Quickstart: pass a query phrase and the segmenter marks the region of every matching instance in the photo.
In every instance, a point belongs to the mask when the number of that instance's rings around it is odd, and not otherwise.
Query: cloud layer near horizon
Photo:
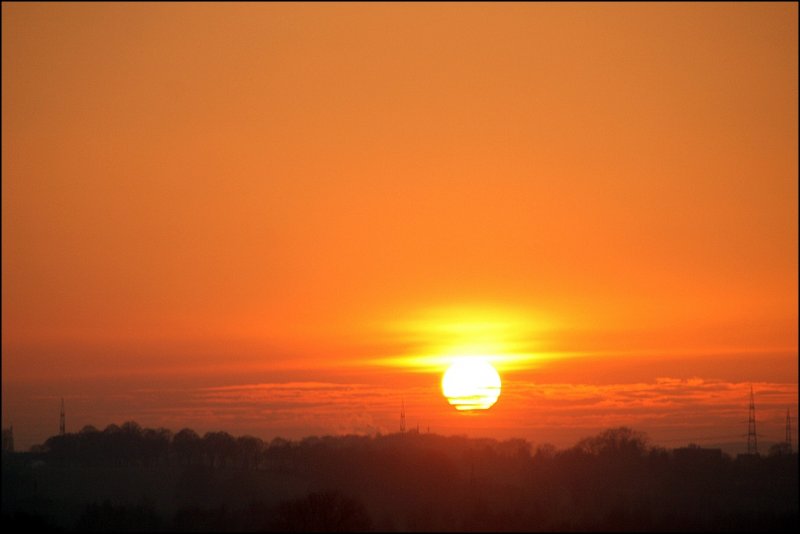
[[[399,430],[400,404],[404,402],[408,427],[437,433],[504,438],[521,437],[536,443],[551,442],[562,448],[605,428],[627,426],[646,432],[654,443],[670,447],[696,443],[742,442],[744,448],[750,383],[694,378],[686,379],[663,377],[647,382],[596,385],[588,384],[542,383],[506,380],[498,404],[487,412],[468,415],[454,411],[441,396],[436,383],[400,389],[362,383],[300,382],[259,383],[177,389],[137,389],[123,392],[67,397],[71,414],[69,431],[77,431],[85,424],[104,425],[132,419],[147,427],[163,426],[175,431],[188,426],[199,432],[223,429],[235,435],[252,434],[268,440],[277,436],[294,439],[310,435],[391,433]],[[759,437],[767,443],[783,440],[786,409],[797,405],[798,384],[760,382],[752,384],[755,394]],[[33,405],[56,401],[52,396],[38,396],[31,399]],[[90,412],[95,414],[91,420],[80,421],[80,414]]]

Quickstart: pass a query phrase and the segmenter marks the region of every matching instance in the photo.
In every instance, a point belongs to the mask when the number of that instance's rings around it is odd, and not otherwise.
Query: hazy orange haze
[[[144,425],[297,437],[314,433],[396,431],[403,397],[410,423],[442,433],[524,438],[561,444],[611,425],[626,424],[670,444],[745,433],[747,397],[753,383],[767,441],[782,439],[784,410],[797,407],[798,207],[798,15],[795,3],[606,4],[602,3],[336,4],[2,3],[2,426],[13,424],[19,446],[27,446],[57,432],[59,398],[66,397],[69,430],[133,419]],[[437,389],[448,357],[467,351],[493,355],[505,387],[496,407],[476,417],[455,413]]]

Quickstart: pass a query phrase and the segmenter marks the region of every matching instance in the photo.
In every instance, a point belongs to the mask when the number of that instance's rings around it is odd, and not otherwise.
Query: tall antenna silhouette
[[[406,431],[406,419],[404,405],[404,400],[402,400],[401,403],[400,425],[400,431],[401,433]]]
[[[747,453],[755,455],[758,454],[756,429],[755,412],[754,395],[752,385],[751,385],[749,409],[748,432]]]
[[[59,434],[63,436],[66,432],[65,431],[65,413],[64,400],[62,396],[61,401],[60,421],[59,430]]]
[[[785,440],[789,453],[793,452],[792,451],[791,423],[790,410],[787,407],[786,417],[785,436]]]

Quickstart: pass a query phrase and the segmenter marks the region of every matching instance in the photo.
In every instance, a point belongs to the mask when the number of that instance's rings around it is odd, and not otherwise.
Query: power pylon
[[[63,436],[66,432],[65,431],[65,413],[64,400],[62,396],[61,401],[60,421],[59,430],[59,434]]]
[[[751,386],[749,409],[748,431],[747,454],[758,455],[756,428],[755,412],[754,395],[752,385]]]
[[[403,433],[406,431],[406,419],[404,405],[404,400],[402,400],[401,403],[400,427],[400,432]]]

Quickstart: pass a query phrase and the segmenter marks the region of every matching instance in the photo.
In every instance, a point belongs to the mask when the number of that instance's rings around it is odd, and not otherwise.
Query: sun
[[[460,357],[453,362],[444,374],[442,380],[442,392],[450,404],[460,411],[486,410],[495,404],[501,392],[501,379],[494,367],[485,359],[478,357]]]

